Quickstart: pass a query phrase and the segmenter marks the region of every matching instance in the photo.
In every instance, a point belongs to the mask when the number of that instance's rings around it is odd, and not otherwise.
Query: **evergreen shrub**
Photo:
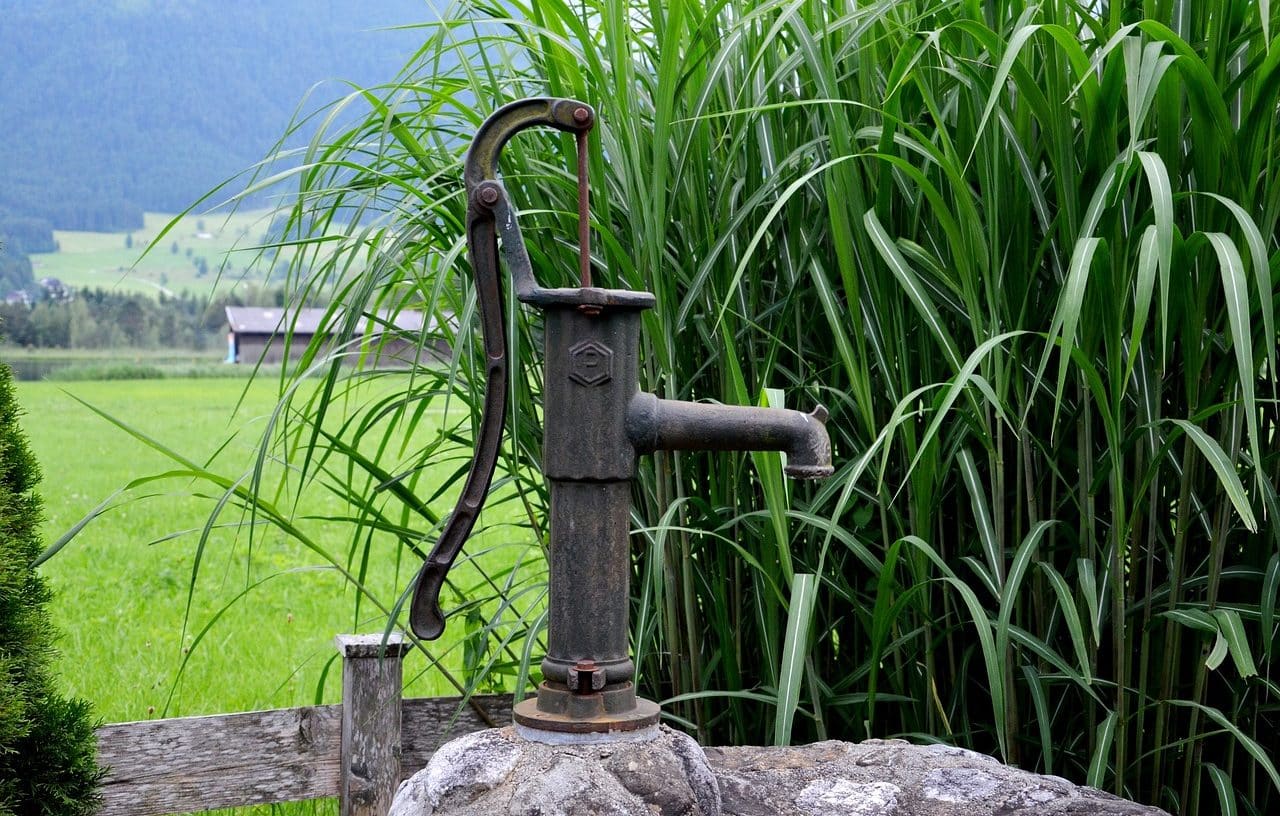
[[[88,702],[58,694],[52,672],[54,634],[46,607],[52,593],[32,564],[42,549],[39,529],[43,506],[35,489],[40,479],[39,469],[18,423],[19,411],[10,369],[0,363],[0,816],[77,816],[94,813],[99,802],[98,787],[104,771],[97,765],[94,726]]]

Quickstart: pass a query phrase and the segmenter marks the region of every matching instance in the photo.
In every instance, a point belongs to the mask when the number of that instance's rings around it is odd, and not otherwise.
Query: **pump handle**
[[[469,261],[473,271],[487,365],[484,406],[472,461],[459,502],[448,519],[441,534],[416,577],[409,618],[412,631],[418,637],[432,641],[442,634],[446,623],[438,601],[446,576],[472,529],[486,497],[497,461],[505,418],[509,376],[503,299],[498,262],[497,234],[503,235],[502,253],[509,267],[516,296],[525,301],[543,291],[533,277],[530,260],[503,185],[496,178],[499,155],[506,142],[519,131],[536,126],[547,126],[575,134],[584,134],[593,127],[595,116],[591,107],[571,99],[531,98],[513,102],[498,109],[481,124],[465,157],[464,177],[467,200],[466,230]]]

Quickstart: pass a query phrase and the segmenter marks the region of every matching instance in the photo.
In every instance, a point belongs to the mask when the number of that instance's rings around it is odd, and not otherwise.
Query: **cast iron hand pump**
[[[537,697],[517,704],[514,711],[517,724],[542,731],[590,734],[640,730],[658,722],[659,706],[636,697],[628,645],[630,492],[638,455],[658,450],[785,450],[787,474],[797,478],[822,478],[833,472],[823,407],[811,412],[670,401],[638,391],[640,312],[655,305],[652,293],[592,287],[588,262],[585,139],[595,120],[593,109],[575,100],[540,98],[517,101],[498,110],[482,124],[467,155],[465,165],[468,252],[474,275],[488,366],[484,411],[472,465],[460,500],[418,576],[409,619],[414,633],[425,639],[438,638],[445,625],[438,598],[446,575],[471,530],[490,484],[499,450],[508,389],[506,336],[498,256],[499,237],[516,298],[545,312],[545,370],[543,471],[551,486],[548,647]],[[508,139],[522,129],[542,125],[573,133],[578,137],[582,286],[546,290],[536,283],[509,197],[496,176],[499,153]]]

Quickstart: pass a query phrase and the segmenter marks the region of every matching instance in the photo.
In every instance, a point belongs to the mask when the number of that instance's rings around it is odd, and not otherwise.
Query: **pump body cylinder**
[[[575,684],[574,668],[588,663],[603,674],[606,689],[630,682],[635,677],[628,636],[630,565],[629,541],[631,488],[637,454],[627,435],[626,422],[628,404],[638,390],[639,309],[616,306],[584,310],[581,306],[565,305],[545,309],[544,428],[543,470],[551,486],[548,650],[542,665],[545,680],[558,684]]]

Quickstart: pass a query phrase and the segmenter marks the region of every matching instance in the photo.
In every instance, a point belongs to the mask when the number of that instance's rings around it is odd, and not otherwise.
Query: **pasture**
[[[225,349],[194,351],[162,349],[42,349],[17,348],[6,344],[0,351],[4,363],[10,367],[17,380],[50,380],[67,381],[165,378],[228,378],[244,380],[250,372],[250,368],[224,364]],[[267,378],[279,375],[279,366],[269,366]]]
[[[231,214],[193,214],[182,217],[166,234],[160,234],[175,216],[169,214],[145,213],[143,228],[130,232],[97,232],[54,230],[59,251],[31,255],[35,279],[54,277],[75,290],[84,287],[141,292],[146,294],[211,293],[217,281],[222,288],[241,279],[255,257],[271,223],[271,210],[252,210]],[[143,257],[144,250],[154,241],[156,245]],[[201,260],[208,271],[201,273]],[[260,274],[253,282],[261,283]]]
[[[367,601],[355,618],[355,591],[331,561],[346,562],[351,543],[338,520],[348,509],[332,494],[319,489],[297,497],[279,497],[326,551],[322,555],[270,529],[249,537],[241,511],[228,508],[208,537],[194,583],[192,577],[200,534],[220,492],[190,478],[173,478],[144,485],[119,498],[42,568],[57,595],[51,609],[62,635],[59,668],[69,692],[89,699],[107,722],[335,702],[341,692],[332,639],[336,633],[381,631],[386,617]],[[175,465],[77,400],[82,400],[218,472],[242,476],[253,463],[256,443],[275,403],[277,381],[268,376],[257,379],[176,379],[109,382],[19,382],[18,396],[26,413],[23,424],[44,473],[42,488],[50,543],[131,479],[173,470]],[[364,580],[373,595],[394,601],[419,563],[391,541],[374,542]],[[459,693],[419,650],[405,660],[406,695],[421,696]],[[466,674],[463,622],[458,618],[431,652],[460,681]],[[353,403],[376,396],[386,385],[375,383],[354,388],[344,399]],[[445,420],[440,414],[419,423],[412,433],[435,436]],[[461,451],[442,452],[442,472],[455,470]],[[465,595],[468,577],[465,564],[456,585]],[[432,502],[445,512],[453,490]]]

